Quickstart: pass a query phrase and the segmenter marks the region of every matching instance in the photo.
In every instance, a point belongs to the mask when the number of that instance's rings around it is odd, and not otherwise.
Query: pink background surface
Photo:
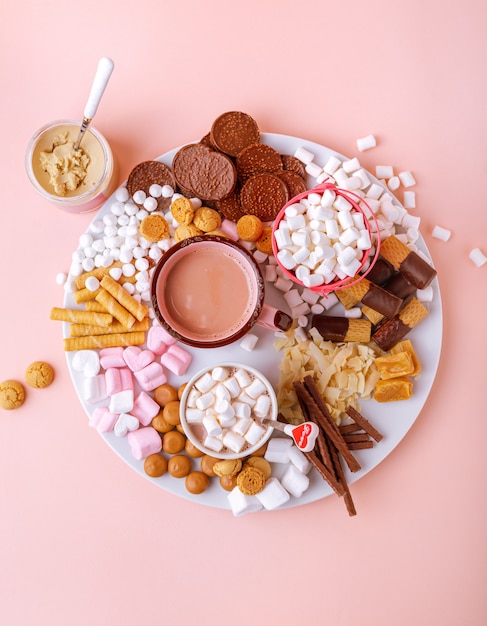
[[[0,270],[2,289],[0,379],[21,378],[30,361],[45,359],[56,367],[56,381],[45,391],[30,391],[22,409],[0,413],[0,623],[10,626],[66,626],[160,623],[204,626],[218,622],[284,624],[296,623],[383,626],[485,624],[487,620],[486,579],[486,442],[485,379],[487,265],[477,269],[467,256],[475,246],[487,254],[485,69],[487,9],[484,0],[466,0],[461,3],[415,0],[406,3],[249,0],[238,4],[215,0],[62,3],[58,0],[5,1],[0,22],[0,60],[2,140],[0,178],[2,188]],[[152,486],[123,463],[89,427],[66,368],[59,324],[49,321],[50,307],[62,305],[62,288],[55,283],[56,273],[67,270],[72,253],[93,215],[69,216],[37,197],[24,172],[24,152],[31,134],[41,125],[59,117],[80,118],[98,59],[107,54],[117,65],[94,124],[108,138],[119,161],[121,183],[134,165],[205,134],[216,115],[233,108],[253,114],[263,131],[290,134],[319,142],[352,157],[357,154],[355,139],[373,132],[379,145],[359,157],[367,168],[386,163],[414,172],[421,229],[438,269],[444,309],[443,352],[436,381],[423,412],[401,444],[380,466],[351,487],[359,516],[348,519],[343,503],[334,497],[293,509],[235,519],[228,512],[195,505]],[[454,231],[448,244],[430,237],[436,223]]]

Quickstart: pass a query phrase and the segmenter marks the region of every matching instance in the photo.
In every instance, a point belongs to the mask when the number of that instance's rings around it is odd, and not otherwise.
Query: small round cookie
[[[45,388],[53,382],[54,378],[54,370],[51,365],[43,361],[37,361],[30,364],[26,370],[25,375],[25,382],[31,387],[40,389]]]
[[[216,230],[221,226],[221,217],[219,213],[214,209],[204,206],[202,206],[195,211],[193,221],[194,225],[201,230],[206,233]]]
[[[139,229],[141,236],[151,243],[155,243],[169,237],[169,226],[165,218],[159,214],[153,214],[144,218],[141,223]]]
[[[180,224],[176,229],[174,235],[175,241],[177,242],[181,241],[190,237],[203,235],[204,233],[192,223],[188,225],[184,224]]]
[[[170,209],[171,213],[174,218],[179,224],[188,225],[192,223],[194,216],[194,210],[193,205],[189,199],[185,197],[179,197],[171,203]]]
[[[213,466],[213,470],[216,475],[220,477],[225,476],[235,476],[239,473],[242,468],[242,462],[239,458],[234,460],[223,460],[218,462]]]
[[[257,250],[265,254],[269,255],[273,255],[272,244],[272,227],[264,227],[261,235],[255,242]]]
[[[266,481],[264,473],[262,470],[256,467],[247,466],[237,475],[237,485],[241,492],[246,495],[255,495],[263,490]]]
[[[250,467],[255,467],[262,471],[266,480],[270,478],[272,470],[270,463],[264,457],[258,456],[252,456],[247,459],[245,463],[245,467],[249,466]]]
[[[243,215],[237,222],[236,226],[238,235],[243,241],[250,242],[257,241],[262,234],[263,230],[263,225],[261,220],[256,215]]]
[[[19,381],[13,380],[6,380],[0,383],[0,407],[6,410],[13,410],[18,408],[25,402],[25,390],[23,386]]]

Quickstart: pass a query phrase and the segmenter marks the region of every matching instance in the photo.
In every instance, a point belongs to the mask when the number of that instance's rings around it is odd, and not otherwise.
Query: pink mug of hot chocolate
[[[166,252],[156,266],[152,281],[151,294],[152,304],[157,318],[170,334],[180,341],[194,347],[209,348],[225,346],[241,338],[256,324],[275,330],[289,330],[292,320],[289,315],[264,303],[265,290],[263,277],[258,264],[250,252],[234,241],[215,235],[193,236],[178,242]]]

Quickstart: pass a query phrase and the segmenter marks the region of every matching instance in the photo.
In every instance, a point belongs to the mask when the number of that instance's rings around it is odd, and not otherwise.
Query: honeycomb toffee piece
[[[311,326],[315,328],[325,340],[339,342],[354,342],[369,343],[371,336],[371,321],[364,319],[353,319],[337,316],[331,316],[319,314],[314,314],[311,320]]]
[[[394,317],[398,312],[402,304],[402,299],[365,278],[356,283],[337,291],[337,296],[346,309],[351,308],[360,302],[388,318]]]
[[[403,274],[407,281],[419,289],[423,289],[430,284],[437,274],[436,270],[394,235],[391,235],[381,242],[381,255]]]
[[[412,297],[404,306],[397,315],[383,323],[372,335],[372,339],[384,352],[388,352],[400,341],[428,314],[428,310],[417,298]]]

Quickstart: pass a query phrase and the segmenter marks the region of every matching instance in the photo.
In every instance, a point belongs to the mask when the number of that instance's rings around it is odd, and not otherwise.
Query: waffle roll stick
[[[121,268],[123,265],[123,263],[119,261],[115,261],[111,266],[107,268],[103,267],[98,267],[88,272],[85,272],[74,278],[74,285],[77,290],[83,289],[85,287],[86,281],[89,277],[94,277],[101,281],[104,276],[109,274],[110,270],[114,268]]]
[[[365,319],[351,319],[339,316],[331,316],[320,314],[314,314],[311,319],[311,326],[315,328],[325,340],[340,342],[354,342],[369,343],[371,336],[371,331],[372,325],[370,321]]]
[[[399,310],[402,303],[402,299],[376,284],[366,278],[362,278],[359,282],[339,290],[337,290],[336,295],[346,309],[350,309],[360,302],[388,318],[393,317]]]
[[[127,332],[127,328],[118,321],[114,321],[109,327],[98,326],[94,325],[74,323],[70,324],[70,337],[81,337],[93,335],[114,334]],[[136,321],[130,329],[131,332],[146,331],[149,329],[149,321],[146,317],[141,323]]]
[[[429,285],[435,277],[437,273],[435,269],[393,234],[381,241],[381,255],[403,274],[407,281],[419,289],[423,289]]]
[[[98,294],[95,299],[105,307],[110,314],[122,324],[126,329],[130,329],[136,321],[136,318],[126,309],[110,294],[106,290],[102,289]]]
[[[415,296],[407,302],[395,317],[386,321],[373,333],[372,338],[375,343],[385,352],[389,351],[411,331],[428,314],[428,310]]]
[[[121,347],[136,345],[142,345],[145,341],[145,332],[141,331],[137,332],[116,333],[92,336],[64,338],[64,347],[65,351],[69,351],[93,349],[113,347]]]
[[[50,314],[50,319],[65,322],[73,322],[83,324],[88,324],[107,327],[113,322],[113,316],[108,313],[99,313],[81,310],[56,307],[52,307]]]
[[[110,276],[106,274],[101,281],[101,287],[104,289],[124,307],[130,313],[139,321],[142,321],[148,314],[148,307],[147,307],[139,302],[133,297],[118,283]]]
[[[96,291],[92,291],[86,288],[82,288],[73,292],[73,297],[74,301],[78,304],[83,304],[94,299],[98,294],[102,290],[98,289]]]

